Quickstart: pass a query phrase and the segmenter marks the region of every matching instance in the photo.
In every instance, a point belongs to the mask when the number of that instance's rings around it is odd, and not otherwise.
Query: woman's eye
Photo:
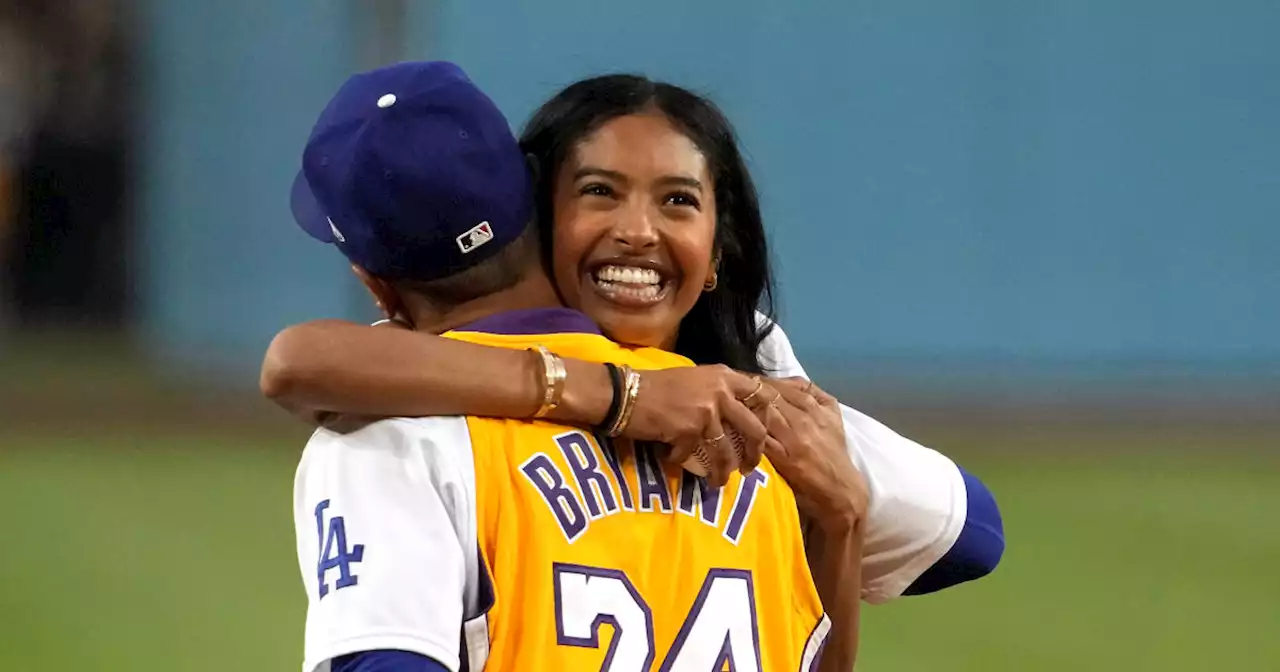
[[[589,183],[580,188],[580,194],[590,196],[598,196],[607,197],[613,194],[613,190],[607,185],[600,183]]]
[[[700,203],[698,199],[695,195],[685,192],[676,192],[667,196],[663,204],[670,205],[684,207],[692,207],[696,209],[700,207]]]

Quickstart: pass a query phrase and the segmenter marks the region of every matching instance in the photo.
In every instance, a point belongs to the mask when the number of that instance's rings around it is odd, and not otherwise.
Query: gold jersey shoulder
[[[527,349],[541,345],[561,356],[602,363],[626,364],[636,369],[647,370],[693,366],[692,362],[685,357],[656,348],[622,346],[598,334],[580,333],[518,334],[520,335],[461,331],[452,331],[442,334],[448,338],[486,345],[516,349]]]
[[[469,418],[475,460],[479,545],[494,589],[495,603],[488,614],[489,652],[485,670],[623,670],[676,669],[797,670],[817,656],[825,619],[807,567],[793,493],[766,461],[748,475],[735,474],[723,489],[708,488],[703,481],[664,461],[665,447],[599,439],[588,432],[551,423]],[[487,344],[523,348],[540,343],[563,356],[628,364],[641,370],[690,365],[686,359],[658,350],[624,348],[594,335],[500,336],[467,333],[450,336]]]

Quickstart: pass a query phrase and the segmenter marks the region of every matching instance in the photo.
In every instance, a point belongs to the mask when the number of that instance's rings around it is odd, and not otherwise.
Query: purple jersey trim
[[[960,469],[965,484],[968,503],[965,523],[957,539],[945,555],[912,583],[903,594],[908,595],[918,595],[932,593],[965,582],[980,578],[994,571],[999,563],[1005,550],[1005,542],[1001,513],[992,493],[976,476]]]
[[[430,658],[417,653],[394,650],[373,650],[342,656],[332,660],[330,668],[333,672],[449,672],[445,666]]]
[[[564,333],[601,334],[600,328],[583,313],[566,308],[540,308],[505,311],[485,317],[451,331],[473,332],[508,335],[534,335]]]

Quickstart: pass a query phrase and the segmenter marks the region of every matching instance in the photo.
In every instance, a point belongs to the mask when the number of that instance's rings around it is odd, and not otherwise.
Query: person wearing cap
[[[617,439],[629,421],[646,370],[692,365],[687,359],[658,349],[618,347],[581,313],[564,308],[541,263],[526,161],[497,108],[457,67],[446,63],[407,63],[352,77],[320,116],[304,153],[302,174],[293,189],[294,213],[310,235],[334,245],[348,258],[385,313],[405,317],[416,329],[467,342],[527,351],[539,364],[542,399],[533,421],[469,417],[391,418],[368,423],[343,421],[317,430],[304,451],[295,479],[294,508],[299,560],[308,597],[304,670],[377,671],[647,669],[816,669],[830,626],[807,566],[794,493],[766,458],[717,489],[659,457],[659,447]],[[606,364],[614,399],[594,432],[547,421],[564,398],[564,355]],[[600,641],[600,623],[612,623],[611,643]]]

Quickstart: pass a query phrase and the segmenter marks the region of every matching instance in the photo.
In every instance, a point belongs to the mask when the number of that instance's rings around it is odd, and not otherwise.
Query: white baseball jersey
[[[482,618],[481,569],[478,555],[474,474],[469,434],[465,418],[386,419],[345,434],[319,429],[307,444],[296,474],[294,492],[295,531],[300,568],[309,601],[305,633],[304,672],[328,672],[331,659],[360,651],[399,650],[422,654],[455,671],[461,666],[462,623]]]
[[[900,596],[921,574],[945,555],[955,542],[964,526],[967,512],[966,488],[958,467],[946,456],[900,435],[875,419],[841,403],[847,445],[850,456],[868,483],[870,493],[868,515],[865,531],[862,597],[871,604],[883,603]],[[760,361],[771,376],[809,378],[795,355],[791,344],[780,326],[775,325],[760,347]],[[764,315],[758,315],[760,322],[768,321]]]

